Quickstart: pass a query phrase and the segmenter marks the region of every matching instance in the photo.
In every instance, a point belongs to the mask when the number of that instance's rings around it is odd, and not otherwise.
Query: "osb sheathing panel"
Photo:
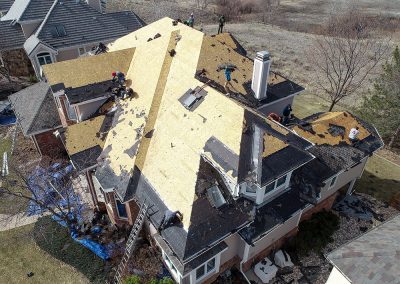
[[[370,135],[370,134],[350,113],[344,112],[329,112],[322,115],[317,119],[311,122],[311,126],[316,133],[314,134],[308,131],[306,131],[296,126],[294,130],[301,136],[316,144],[322,144],[337,145],[341,142],[344,142],[348,144],[352,144],[351,143],[348,137],[351,128],[359,127],[359,132],[358,139],[362,140]],[[330,124],[341,126],[345,128],[345,133],[343,138],[340,136],[332,136],[328,131]]]
[[[154,127],[155,131],[150,142],[145,161],[142,169],[143,173],[155,188],[162,199],[171,210],[179,210],[183,215],[183,224],[186,229],[189,228],[193,202],[195,198],[195,187],[200,161],[200,156],[207,141],[213,135],[234,152],[239,155],[244,110],[235,103],[213,89],[206,87],[208,94],[198,108],[191,112],[185,109],[178,100],[189,88],[193,88],[203,85],[194,78],[198,61],[203,34],[185,26],[179,26],[181,38],[176,47],[176,54],[173,59],[159,109],[157,119]]]
[[[70,156],[72,155],[93,147],[97,146],[97,145],[103,148],[105,141],[104,142],[106,135],[101,135],[100,130],[106,116],[98,116],[98,117],[75,124],[67,127],[65,134],[65,139],[66,149]]]
[[[133,98],[121,102],[123,111],[118,119],[118,123],[110,130],[106,141],[105,148],[109,150],[107,159],[116,175],[120,175],[124,171],[131,171],[134,167],[136,156],[132,156],[132,148],[139,143],[148,114],[150,109],[154,94],[160,74],[169,41],[170,36],[164,36],[155,41],[150,42],[145,45],[137,48],[133,57],[132,63],[126,75],[127,79],[132,80],[132,88],[136,94]],[[138,131],[140,135],[137,135]]]
[[[213,37],[220,42],[233,49],[236,49],[238,47],[234,40],[233,40],[231,35],[228,33],[221,33],[214,36]]]
[[[273,154],[287,147],[289,145],[288,144],[281,140],[275,137],[270,134],[264,134],[264,150],[262,154],[262,156],[263,158]]]
[[[71,60],[69,60],[43,66],[43,70],[50,85],[54,85],[63,82],[66,88],[70,87],[74,88],[113,79],[111,73],[114,71],[120,71],[127,74],[135,49],[130,47],[129,49],[121,50],[117,52],[111,52],[94,56],[83,57]]]

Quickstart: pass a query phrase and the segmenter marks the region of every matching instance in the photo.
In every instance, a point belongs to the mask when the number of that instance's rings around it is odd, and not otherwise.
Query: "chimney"
[[[254,63],[252,79],[252,89],[255,94],[255,98],[259,100],[265,99],[267,96],[267,91],[269,72],[271,63],[270,56],[268,51],[261,51],[257,53],[255,60],[254,58]]]

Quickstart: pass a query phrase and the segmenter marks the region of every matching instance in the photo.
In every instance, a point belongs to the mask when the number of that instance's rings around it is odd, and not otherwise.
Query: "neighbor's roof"
[[[6,21],[10,20],[13,21],[17,21],[20,19],[26,8],[29,4],[30,0],[15,0],[11,7],[9,9],[6,15],[4,15],[1,19],[1,21]]]
[[[0,50],[5,50],[9,49],[22,48],[25,41],[25,37],[22,30],[21,26],[17,24],[12,24],[12,21],[0,21]]]
[[[41,19],[40,20],[44,19],[48,12],[51,7],[55,1],[53,0],[30,0],[28,5],[22,14],[22,15],[19,19],[19,21],[37,20]]]
[[[0,0],[0,11],[8,11],[12,5],[14,1],[12,0]]]
[[[360,284],[393,283],[391,284],[399,283],[400,275],[399,262],[400,264],[400,215],[397,215],[396,217],[378,226],[366,233],[335,250],[328,254],[327,257],[332,263],[336,267],[348,278],[351,280],[351,283]]]
[[[106,42],[117,38],[136,30],[144,25],[144,22],[134,13],[130,11],[126,11],[113,13],[101,13],[84,2],[77,2],[72,0],[62,1],[56,0],[48,7],[43,21],[35,32],[30,38],[36,38],[24,46],[28,54],[32,52],[40,42],[41,42],[56,50],[60,48],[74,46],[80,46],[84,44],[96,44],[101,41]],[[31,7],[33,15],[37,7],[41,7],[41,3],[46,0],[32,0],[32,8],[30,4],[26,9],[27,13]],[[66,36],[54,36],[54,30],[56,26],[62,26],[66,32]]]
[[[103,149],[106,138],[111,125],[112,116],[108,115],[102,115],[95,117],[67,127],[62,136],[63,142],[68,153],[74,165],[79,171],[95,165],[100,154]]]
[[[51,90],[47,83],[43,82],[39,82],[16,93],[10,96],[9,97],[18,120],[22,128],[24,135],[28,136],[36,133],[54,129],[60,127],[61,125],[58,112],[56,108]]]

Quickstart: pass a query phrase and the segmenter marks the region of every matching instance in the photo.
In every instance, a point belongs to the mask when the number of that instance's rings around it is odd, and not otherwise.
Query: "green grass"
[[[34,225],[28,225],[0,233],[0,283],[5,283],[9,284],[16,283],[35,283],[39,284],[54,283],[89,283],[88,279],[82,274],[72,267],[53,257],[44,251],[37,245],[32,237],[32,232],[35,228]],[[34,276],[30,278],[26,277],[28,272],[33,272]]]
[[[24,199],[9,195],[4,194],[0,196],[0,214],[8,214],[13,215],[25,211],[28,202]],[[9,168],[9,176],[7,176],[7,181],[3,180],[1,185],[4,187],[9,187],[8,181],[19,178],[12,171],[10,165],[12,158],[11,153],[10,155],[12,143],[11,137],[9,137],[0,139],[0,159],[2,163],[3,152],[7,152],[8,156]],[[12,187],[9,188],[13,189]]]
[[[400,166],[397,166],[376,155],[368,160],[364,173],[362,177],[356,184],[355,190],[358,192],[366,193],[380,200],[388,202],[390,201],[394,194],[400,192]]]
[[[356,191],[369,194],[378,199],[384,201],[389,202],[391,197],[400,190],[400,167],[395,165],[376,155],[375,155],[369,159],[362,177],[356,184]],[[303,118],[317,112],[323,112],[328,110],[329,102],[317,96],[308,93],[304,93],[296,97],[293,104],[293,112],[298,117]],[[345,106],[339,104],[333,109],[336,111],[340,111],[345,110]]]

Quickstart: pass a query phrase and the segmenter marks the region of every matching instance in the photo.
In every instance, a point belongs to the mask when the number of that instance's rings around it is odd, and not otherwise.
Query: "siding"
[[[291,96],[293,97],[288,97],[284,99],[281,101],[275,103],[273,102],[270,104],[262,107],[258,109],[260,112],[266,115],[268,115],[272,112],[277,114],[281,116],[285,107],[289,104],[293,104],[293,101],[295,96]]]
[[[98,110],[101,105],[106,101],[106,99],[102,99],[102,100],[93,101],[93,102],[85,104],[79,105],[77,106],[78,112],[78,117],[79,121],[82,121],[87,119]]]

